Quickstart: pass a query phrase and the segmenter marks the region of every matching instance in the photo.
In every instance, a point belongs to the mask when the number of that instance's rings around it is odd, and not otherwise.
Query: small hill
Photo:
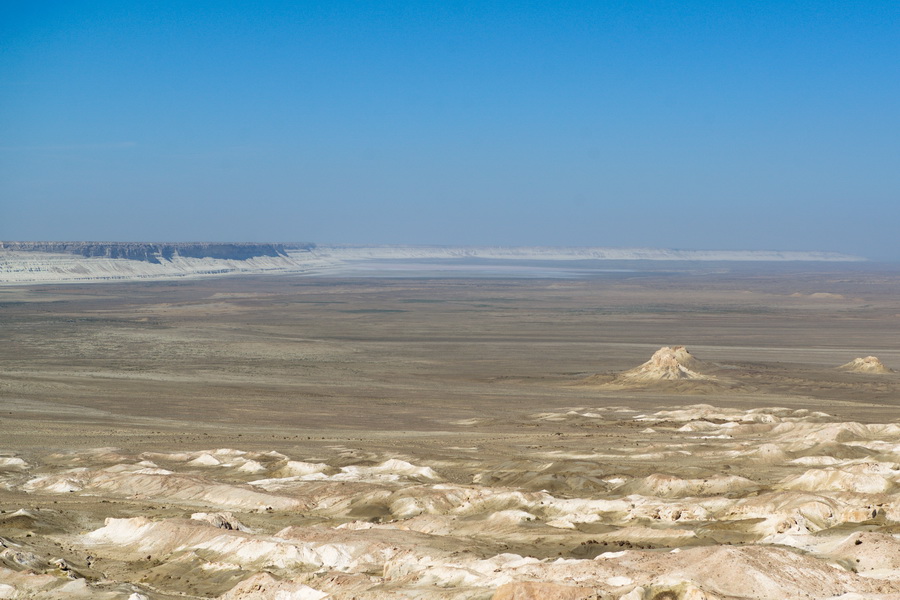
[[[892,373],[893,371],[885,366],[876,356],[868,356],[863,358],[857,358],[837,368],[848,372],[872,374],[881,374]]]
[[[699,372],[703,367],[703,363],[692,355],[684,346],[675,346],[673,347],[663,347],[656,351],[648,361],[633,369],[620,373],[615,379],[615,383],[647,383],[671,381],[716,381],[715,377]]]

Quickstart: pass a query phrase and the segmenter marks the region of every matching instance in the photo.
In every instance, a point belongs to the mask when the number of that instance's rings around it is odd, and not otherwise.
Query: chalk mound
[[[838,367],[838,369],[849,372],[873,374],[879,374],[892,373],[893,371],[885,366],[876,356],[868,356],[863,358],[856,358],[845,364]]]
[[[733,475],[727,476],[718,474],[700,479],[684,479],[671,475],[656,473],[627,483],[617,490],[619,493],[634,494],[664,498],[680,498],[696,496],[724,495],[759,489],[758,485],[750,479]]]
[[[667,381],[716,381],[715,377],[703,374],[699,370],[703,368],[703,362],[697,359],[683,346],[666,347],[657,350],[648,361],[633,369],[620,373],[614,381],[620,383],[627,383],[631,382],[644,383]]]
[[[322,592],[299,582],[285,581],[280,581],[266,573],[258,573],[245,580],[220,597],[220,600],[247,600],[265,598],[272,598],[296,600],[318,600],[328,597],[328,593]]]

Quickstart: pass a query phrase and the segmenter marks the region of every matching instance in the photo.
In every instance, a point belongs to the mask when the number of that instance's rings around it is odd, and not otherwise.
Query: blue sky
[[[266,2],[6,2],[0,3],[0,239],[309,241],[352,243],[641,246],[708,249],[827,250],[900,261],[900,2]]]

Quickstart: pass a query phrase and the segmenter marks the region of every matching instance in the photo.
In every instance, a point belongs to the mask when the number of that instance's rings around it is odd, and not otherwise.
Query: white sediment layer
[[[79,255],[20,251],[0,248],[0,284],[146,280],[206,277],[220,275],[285,273],[304,274],[336,274],[350,269],[363,270],[380,261],[405,261],[471,259],[484,259],[508,261],[646,260],[673,261],[860,261],[865,259],[843,254],[820,252],[739,251],[705,251],[638,248],[560,247],[494,247],[394,246],[323,246],[310,250],[288,250],[284,256],[261,256],[240,260],[184,257],[176,254],[170,258],[159,257],[158,263],[120,258],[84,257]]]

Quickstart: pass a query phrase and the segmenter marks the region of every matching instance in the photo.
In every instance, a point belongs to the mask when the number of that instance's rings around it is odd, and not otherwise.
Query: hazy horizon
[[[268,3],[263,7],[218,2],[126,4],[80,1],[54,4],[7,3],[0,7],[0,30],[5,48],[0,64],[0,240],[77,241],[299,240],[327,244],[481,246],[550,246],[839,252],[880,260],[900,260],[895,230],[900,218],[900,64],[900,5],[880,2],[794,4],[709,2],[545,5],[512,3]]]
[[[233,240],[224,239],[142,240],[87,239],[81,240],[70,239],[42,240],[36,239],[22,240],[2,239],[0,244],[15,244],[19,243],[30,244],[132,244],[185,245],[195,244],[278,245],[309,245],[313,247],[334,248],[395,248],[474,249],[533,249],[588,250],[592,249],[630,251],[628,250],[645,250],[702,253],[706,252],[739,253],[783,253],[835,255],[861,259],[869,261],[869,257],[847,253],[816,250],[784,250],[776,248],[738,249],[729,250],[718,248],[684,248],[641,246],[597,246],[575,245],[516,245],[494,244],[417,244],[389,243],[373,244],[346,242],[332,242],[309,240],[267,240],[263,239]]]

